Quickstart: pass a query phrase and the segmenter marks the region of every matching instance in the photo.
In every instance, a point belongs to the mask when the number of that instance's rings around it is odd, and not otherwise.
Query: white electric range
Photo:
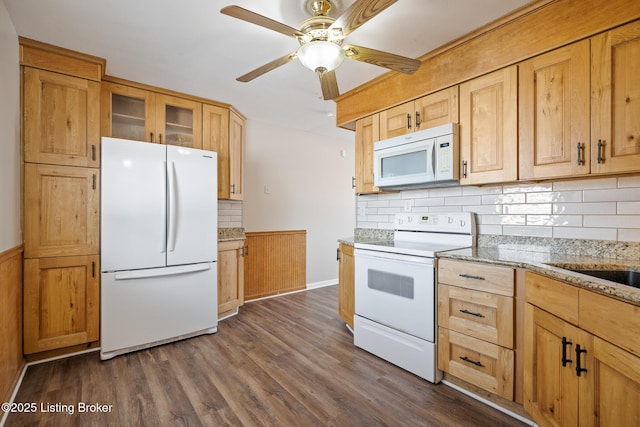
[[[475,214],[468,212],[450,213],[408,213],[396,214],[394,221],[394,240],[364,243],[355,243],[355,297],[354,344],[433,383],[440,382],[441,373],[437,368],[436,320],[437,316],[436,275],[436,257],[441,252],[474,246],[476,238]]]

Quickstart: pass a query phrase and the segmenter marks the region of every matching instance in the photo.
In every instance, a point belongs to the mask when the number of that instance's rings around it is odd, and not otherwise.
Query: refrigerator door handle
[[[171,165],[168,169],[169,174],[168,185],[168,203],[169,207],[168,230],[168,251],[173,252],[175,248],[176,241],[177,211],[177,193],[176,188],[177,184],[176,182],[175,163],[171,161]]]
[[[167,228],[167,199],[165,198],[163,207],[162,212],[162,222],[163,226],[162,235],[163,236],[162,240],[162,244],[161,253],[166,253],[168,245],[167,236],[168,231]],[[163,181],[163,192],[166,196],[167,192],[168,183],[167,170],[167,163],[166,160],[163,164],[163,169],[165,177]]]
[[[125,280],[149,278],[192,273],[209,270],[211,266],[205,263],[206,264],[194,264],[181,266],[158,268],[159,269],[136,270],[120,272],[115,274],[115,280]]]

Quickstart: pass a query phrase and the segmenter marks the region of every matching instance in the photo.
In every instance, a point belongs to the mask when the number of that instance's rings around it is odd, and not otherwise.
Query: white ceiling
[[[353,140],[353,133],[335,127],[335,102],[322,100],[320,87],[316,75],[296,61],[276,69],[248,83],[237,82],[235,78],[268,62],[296,50],[298,42],[281,34],[220,14],[219,10],[225,6],[235,4],[296,28],[311,14],[304,9],[308,0],[65,0],[3,0],[5,4],[18,35],[107,59],[106,74],[232,104],[250,120],[260,120],[291,128],[347,140]],[[525,4],[531,0],[400,0],[345,38],[345,42],[416,58],[493,20]],[[345,61],[336,73],[341,94],[384,73],[386,69],[355,61]],[[336,17],[355,0],[333,0],[336,9],[330,15]]]

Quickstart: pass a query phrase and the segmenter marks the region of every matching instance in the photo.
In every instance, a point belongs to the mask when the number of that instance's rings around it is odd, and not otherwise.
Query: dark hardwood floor
[[[445,385],[433,385],[354,346],[352,336],[337,313],[337,286],[318,289],[250,303],[242,307],[238,316],[222,321],[216,334],[198,337],[117,357],[103,363],[95,352],[29,367],[15,401],[37,404],[35,413],[11,413],[5,426],[341,426],[515,426],[524,424]],[[91,405],[100,404],[106,412],[87,412]]]

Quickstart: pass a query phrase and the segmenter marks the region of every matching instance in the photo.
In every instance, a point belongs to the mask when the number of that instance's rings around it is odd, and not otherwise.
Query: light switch
[[[270,194],[270,186],[268,185],[264,185],[264,194]]]

